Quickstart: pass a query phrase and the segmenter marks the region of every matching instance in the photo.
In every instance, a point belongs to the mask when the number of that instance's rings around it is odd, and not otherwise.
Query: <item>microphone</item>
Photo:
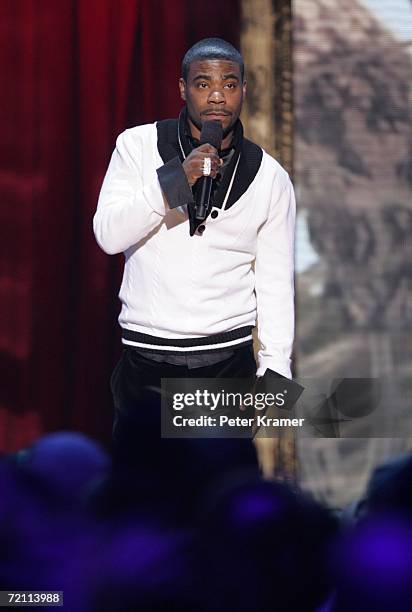
[[[203,176],[198,179],[196,191],[195,214],[196,219],[200,221],[205,219],[209,208],[212,184],[213,180],[211,176]],[[208,143],[215,147],[218,151],[220,148],[223,136],[223,131],[221,123],[217,121],[205,121],[202,125],[200,137],[200,145]]]

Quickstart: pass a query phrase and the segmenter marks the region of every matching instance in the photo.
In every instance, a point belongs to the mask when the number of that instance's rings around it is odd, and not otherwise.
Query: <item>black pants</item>
[[[164,478],[176,479],[177,475],[187,478],[203,481],[222,474],[229,469],[246,468],[257,471],[257,463],[253,443],[248,439],[161,439],[160,396],[161,378],[254,378],[256,367],[252,346],[237,348],[231,358],[212,365],[191,369],[166,363],[158,363],[144,357],[131,347],[126,347],[111,376],[111,388],[114,400],[115,413],[113,427],[113,451],[115,461],[123,465]]]

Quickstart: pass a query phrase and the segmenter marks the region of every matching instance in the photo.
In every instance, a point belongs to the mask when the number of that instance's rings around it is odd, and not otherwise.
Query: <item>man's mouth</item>
[[[209,117],[214,117],[221,118],[226,117],[230,115],[231,114],[227,112],[217,111],[206,111],[208,112],[204,112],[203,114]]]

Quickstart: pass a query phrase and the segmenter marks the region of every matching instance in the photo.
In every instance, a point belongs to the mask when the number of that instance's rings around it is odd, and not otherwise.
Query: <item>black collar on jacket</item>
[[[262,149],[254,143],[243,137],[243,127],[239,119],[235,125],[232,145],[234,153],[226,168],[221,181],[213,196],[213,206],[221,209],[237,163],[239,162],[231,190],[225,208],[227,209],[234,205],[245,192],[253,181],[259,169],[263,154]],[[183,157],[179,143],[179,136],[186,157],[194,149],[191,140],[187,137],[186,122],[186,106],[181,111],[178,119],[168,119],[157,122],[157,144],[159,153],[164,163],[178,156],[183,163]]]

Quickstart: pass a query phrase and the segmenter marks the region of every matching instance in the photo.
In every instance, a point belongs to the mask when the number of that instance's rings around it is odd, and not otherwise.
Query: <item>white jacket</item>
[[[244,194],[227,210],[217,209],[218,217],[207,217],[204,233],[189,237],[187,213],[180,208],[168,209],[155,170],[164,164],[158,150],[156,123],[130,128],[119,135],[101,190],[93,224],[96,240],[106,254],[125,253],[125,268],[119,296],[122,303],[119,321],[122,328],[129,331],[129,340],[123,339],[127,344],[141,345],[130,339],[133,332],[163,339],[165,349],[185,350],[196,345],[196,339],[202,339],[202,347],[211,347],[204,338],[242,328],[258,325],[259,350],[257,375],[262,377],[267,367],[287,377],[291,377],[290,362],[294,331],[294,248],[295,202],[293,188],[288,175],[275,159],[264,151],[259,170]],[[229,341],[217,346],[237,344],[239,340]]]

